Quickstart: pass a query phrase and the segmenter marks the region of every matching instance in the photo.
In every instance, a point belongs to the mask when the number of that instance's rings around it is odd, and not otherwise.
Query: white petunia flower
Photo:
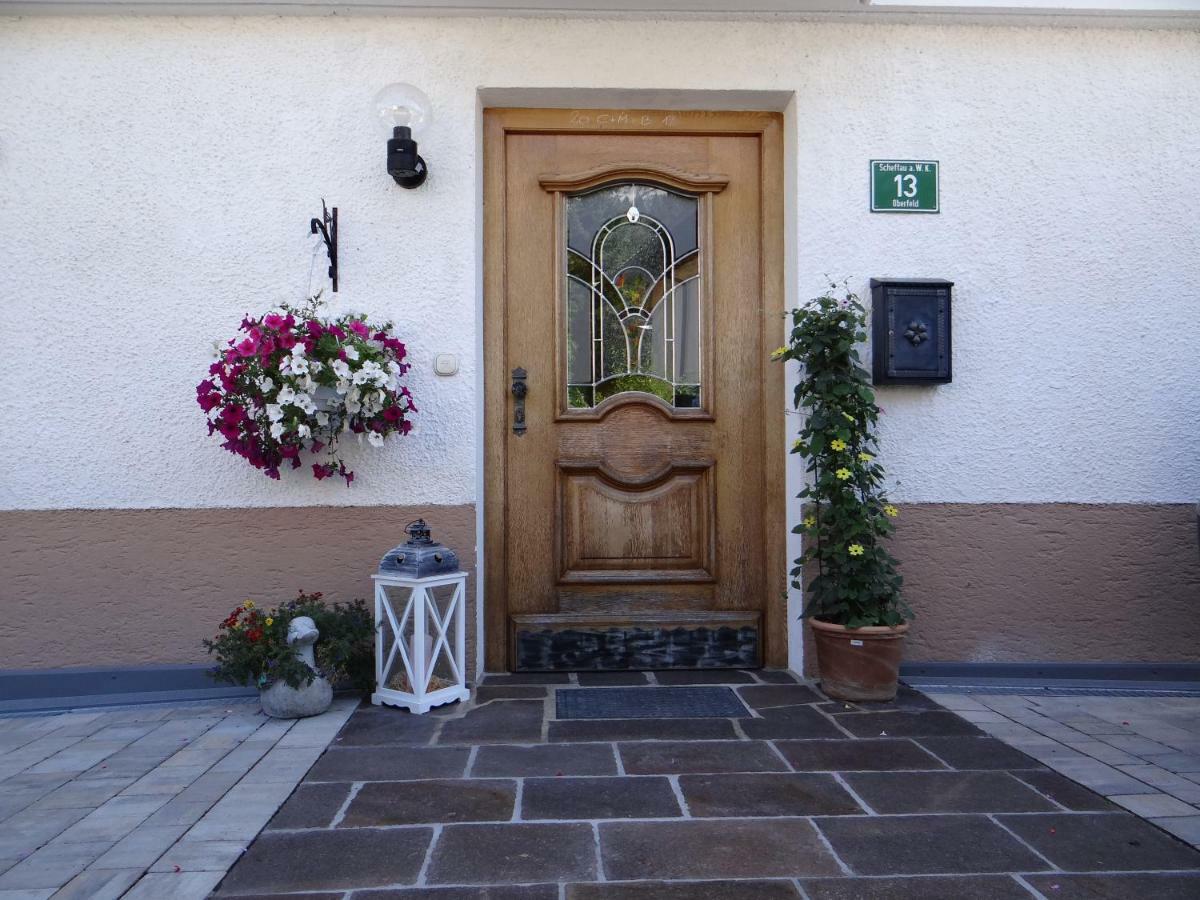
[[[348,364],[343,360],[338,359],[331,364],[331,367],[339,379],[345,380],[350,378],[351,374],[351,370]]]
[[[274,381],[269,377],[264,376],[257,380],[257,385],[262,392],[267,393],[275,389]]]
[[[294,402],[296,395],[292,387],[286,385],[281,388],[277,396],[277,402],[282,405],[290,404]]]
[[[317,412],[315,416],[317,422],[320,427],[326,427],[329,423],[329,416],[323,412]]]
[[[280,421],[283,417],[283,412],[281,404],[266,404],[266,410],[269,420],[274,423]]]
[[[343,349],[348,359],[357,361],[360,357],[360,356],[356,348],[352,345],[346,345]]]
[[[304,424],[300,424],[297,429],[297,432],[300,438],[305,439],[310,438],[312,433],[310,427]]]
[[[377,432],[371,431],[367,433],[367,439],[370,444],[375,447],[381,447],[384,443],[384,439],[382,435]]]
[[[276,422],[275,424],[271,425],[270,430],[271,437],[276,440],[280,439],[284,431],[284,425],[280,422]]]
[[[302,343],[297,343],[292,350],[292,358],[304,358],[306,355],[306,346]]]
[[[298,393],[293,401],[293,405],[310,414],[315,411],[315,404],[311,396],[306,393]]]
[[[298,357],[293,356],[290,361],[290,369],[295,374],[307,374],[309,370],[309,361],[303,356]]]
[[[343,379],[336,382],[335,387],[336,392],[340,395],[346,395],[351,390],[352,384],[347,380]]]

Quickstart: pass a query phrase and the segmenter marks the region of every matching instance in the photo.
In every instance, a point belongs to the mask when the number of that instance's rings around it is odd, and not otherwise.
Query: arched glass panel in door
[[[611,185],[569,196],[566,200],[566,337],[568,407],[575,409],[590,409],[612,396],[629,392],[651,393],[677,409],[701,407],[703,383],[700,361],[699,198],[647,183],[631,182]]]

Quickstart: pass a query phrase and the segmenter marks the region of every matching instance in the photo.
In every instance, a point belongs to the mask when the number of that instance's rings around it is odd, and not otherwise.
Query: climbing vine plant
[[[795,360],[803,368],[794,392],[794,405],[804,421],[791,452],[799,454],[807,461],[807,486],[797,495],[805,501],[805,519],[792,530],[805,536],[805,548],[791,572],[793,587],[802,588],[806,566],[812,565],[816,571],[807,587],[804,615],[851,628],[900,624],[912,616],[901,595],[902,580],[895,561],[882,542],[891,534],[898,511],[888,500],[884,488],[884,469],[876,460],[876,429],[879,411],[868,373],[861,362],[858,347],[866,338],[866,310],[859,298],[843,285],[831,284],[829,291],[792,311],[789,341],[772,355],[776,360]]]

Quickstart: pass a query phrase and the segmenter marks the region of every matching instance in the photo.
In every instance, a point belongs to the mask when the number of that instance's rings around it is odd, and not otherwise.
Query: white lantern
[[[385,554],[375,575],[376,687],[371,703],[405,707],[414,713],[423,714],[435,706],[469,698],[465,675],[465,629],[466,573],[459,570],[457,558],[453,551],[432,541],[424,520],[418,520],[405,528],[411,539]]]

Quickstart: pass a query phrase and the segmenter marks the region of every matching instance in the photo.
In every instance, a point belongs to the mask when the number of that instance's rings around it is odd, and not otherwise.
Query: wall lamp
[[[404,83],[395,83],[386,86],[376,94],[374,102],[375,115],[387,140],[387,171],[400,186],[409,189],[418,187],[425,182],[429,168],[418,152],[417,141],[412,138],[413,131],[432,122],[431,104],[428,97],[414,86]]]

